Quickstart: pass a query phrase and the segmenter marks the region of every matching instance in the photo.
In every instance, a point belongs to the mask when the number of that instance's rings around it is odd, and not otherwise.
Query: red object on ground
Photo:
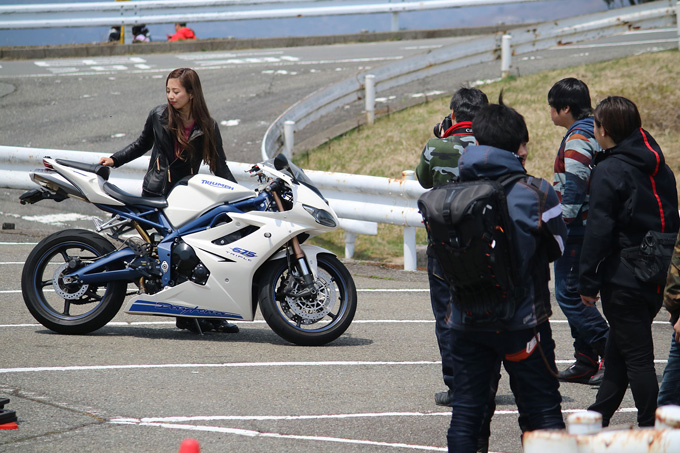
[[[0,424],[0,430],[7,430],[18,429],[18,426],[16,422],[12,422],[10,423]],[[196,450],[196,451],[200,453],[200,450]]]
[[[186,438],[182,443],[179,450],[179,453],[200,453],[200,447],[199,443],[196,439],[190,438]]]

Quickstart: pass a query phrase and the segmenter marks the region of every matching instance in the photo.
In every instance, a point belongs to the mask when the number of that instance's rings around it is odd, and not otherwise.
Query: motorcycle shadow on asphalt
[[[63,335],[47,329],[36,330],[35,333],[39,334],[72,337],[125,337],[155,340],[188,341],[199,341],[241,343],[266,344],[300,347],[306,348],[314,346],[298,346],[283,339],[274,332],[265,327],[259,328],[255,327],[249,328],[248,323],[239,323],[240,331],[236,333],[229,333],[207,332],[202,335],[183,330],[176,329],[174,326],[160,327],[128,326],[106,326],[94,332],[83,335]],[[355,337],[345,333],[345,335],[321,347],[332,347],[365,346],[373,344],[373,339]]]

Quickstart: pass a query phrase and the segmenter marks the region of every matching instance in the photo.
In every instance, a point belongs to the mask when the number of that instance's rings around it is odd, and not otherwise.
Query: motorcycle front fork
[[[284,294],[299,297],[304,297],[316,294],[316,289],[314,277],[309,265],[305,254],[301,247],[297,237],[293,237],[289,242],[289,246],[293,251],[298,272],[302,282],[302,289],[296,289],[295,280],[291,274],[284,290]],[[283,212],[284,208],[280,198],[276,191],[272,191],[273,198],[279,211]]]

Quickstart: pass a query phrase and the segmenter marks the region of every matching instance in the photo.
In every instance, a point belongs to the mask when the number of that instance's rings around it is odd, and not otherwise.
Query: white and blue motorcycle
[[[70,197],[88,202],[111,214],[107,221],[95,220],[95,229],[108,237],[83,229],[64,230],[46,237],[29,254],[22,272],[22,291],[24,300],[32,315],[48,329],[65,334],[86,334],[105,326],[117,313],[129,294],[125,312],[135,314],[253,321],[258,305],[267,324],[283,339],[299,345],[323,345],[336,339],[346,331],[353,319],[357,303],[355,283],[346,268],[330,251],[303,243],[307,238],[336,228],[339,220],[320,192],[300,169],[281,156],[252,167],[250,174],[259,181],[255,190],[212,175],[194,175],[179,182],[165,198],[143,198],[127,193],[108,181],[111,168],[67,160],[44,158],[45,168],[31,172],[31,179],[40,186],[21,195],[21,204],[31,204],[46,199],[60,201]],[[129,283],[137,290],[127,293]]]

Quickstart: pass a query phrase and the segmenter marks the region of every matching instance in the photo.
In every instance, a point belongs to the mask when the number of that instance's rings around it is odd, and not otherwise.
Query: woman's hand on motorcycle
[[[101,165],[106,166],[110,166],[110,167],[114,166],[114,162],[112,158],[110,157],[102,157],[98,163]]]

